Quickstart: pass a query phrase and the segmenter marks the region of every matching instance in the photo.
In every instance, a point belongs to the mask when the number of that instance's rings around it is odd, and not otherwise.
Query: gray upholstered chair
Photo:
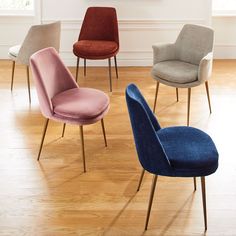
[[[181,31],[175,43],[153,45],[154,61],[154,65],[151,73],[153,78],[157,81],[154,105],[153,111],[155,112],[156,105],[159,86],[159,82],[176,88],[177,101],[179,100],[178,95],[178,88],[188,88],[188,102],[187,125],[189,125],[190,106],[191,88],[199,85],[205,83],[209,107],[211,114],[211,107],[208,84],[208,80],[211,76],[212,70],[213,47],[214,33],[212,29],[204,26],[186,24]]]
[[[10,58],[11,60],[12,58],[12,71],[11,88],[11,92],[13,88],[14,77],[15,65],[16,62],[20,64],[26,65],[27,73],[27,78],[28,88],[29,100],[31,104],[30,82],[29,75],[29,60],[32,54],[36,52],[41,49],[49,47],[53,47],[58,51],[59,51],[60,43],[60,31],[61,25],[60,21],[58,21],[53,23],[40,25],[35,25],[30,28],[22,44],[23,45],[17,45],[10,48],[8,53]]]

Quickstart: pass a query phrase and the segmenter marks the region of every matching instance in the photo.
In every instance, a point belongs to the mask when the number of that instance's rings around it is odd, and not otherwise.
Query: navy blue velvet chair
[[[214,143],[209,135],[198,129],[184,126],[162,128],[137,87],[133,83],[126,88],[126,99],[134,137],[136,147],[139,160],[143,168],[137,191],[139,190],[145,170],[153,174],[154,175],[151,190],[149,203],[146,220],[145,229],[147,229],[151,210],[154,193],[158,175],[162,176],[177,177],[194,177],[194,188],[196,191],[196,177],[201,177],[202,196],[205,228],[207,230],[206,194],[205,191],[205,176],[209,175],[215,172],[218,167],[218,153]]]

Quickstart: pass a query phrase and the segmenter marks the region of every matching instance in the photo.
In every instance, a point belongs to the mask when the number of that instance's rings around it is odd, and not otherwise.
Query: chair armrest
[[[175,58],[175,45],[174,43],[171,43],[167,44],[156,44],[152,46],[153,50],[153,63],[154,65],[159,62],[169,60],[174,60]]]
[[[206,81],[211,77],[212,71],[213,54],[212,52],[208,53],[200,62],[198,72],[198,80],[202,82]]]

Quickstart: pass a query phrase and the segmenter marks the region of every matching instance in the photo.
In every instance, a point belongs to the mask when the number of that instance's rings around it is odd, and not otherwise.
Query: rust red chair
[[[109,97],[101,91],[90,88],[82,88],[78,86],[69,70],[65,66],[54,48],[47,48],[37,52],[31,56],[30,63],[39,101],[40,108],[42,113],[46,119],[45,125],[38,155],[38,160],[39,160],[44,140],[48,125],[49,119],[61,122],[78,125],[80,126],[81,145],[81,149],[83,161],[84,172],[86,172],[85,153],[84,143],[83,126],[85,125],[92,124],[98,121],[101,121],[102,129],[105,143],[105,147],[107,144],[103,119],[109,109]]]
[[[78,77],[79,65],[80,58],[84,59],[84,76],[86,76],[86,59],[99,60],[108,59],[109,72],[110,86],[110,91],[112,91],[112,83],[111,62],[111,58],[114,57],[115,66],[116,72],[116,76],[118,79],[118,74],[117,61],[116,56],[119,50],[119,38],[118,27],[117,16],[115,8],[109,7],[92,7],[88,8],[84,18],[78,40],[73,46],[73,52],[77,58],[76,81],[78,81]]]

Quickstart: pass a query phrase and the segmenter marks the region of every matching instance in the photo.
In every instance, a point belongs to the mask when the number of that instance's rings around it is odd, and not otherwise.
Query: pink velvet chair
[[[46,121],[38,155],[38,160],[39,160],[44,140],[48,125],[49,119],[65,123],[75,124],[80,126],[81,146],[83,160],[84,172],[86,172],[83,127],[85,125],[92,124],[98,121],[101,121],[105,145],[107,146],[103,117],[109,111],[109,97],[101,91],[90,88],[80,88],[75,81],[72,75],[65,66],[54,48],[47,48],[37,52],[31,56],[30,63],[39,101],[41,112],[46,117]]]

